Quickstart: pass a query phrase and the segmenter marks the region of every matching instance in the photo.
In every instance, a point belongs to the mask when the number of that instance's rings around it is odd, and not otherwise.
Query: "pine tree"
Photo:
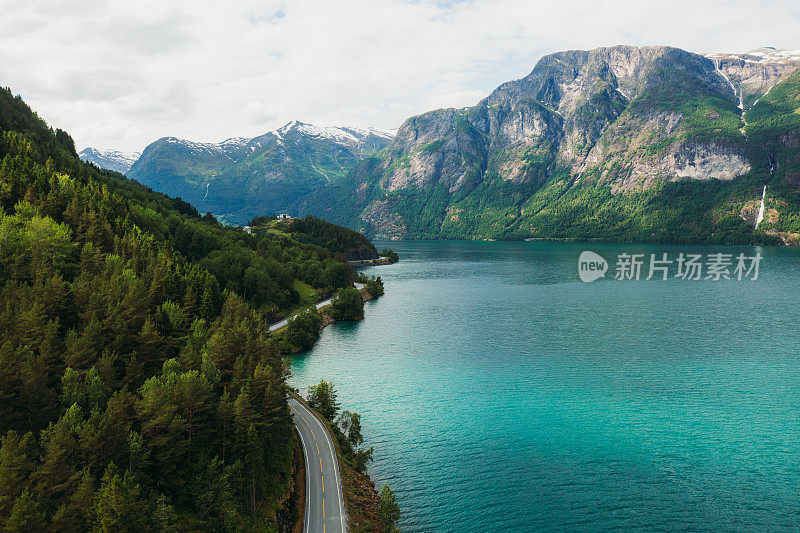
[[[337,396],[334,384],[323,379],[317,385],[308,387],[308,404],[328,420],[333,421],[336,417],[340,405],[337,401]]]
[[[26,489],[22,493],[16,500],[10,513],[5,521],[5,529],[9,531],[31,532],[44,531],[47,522],[45,514],[40,503],[31,492]]]
[[[148,508],[147,502],[141,498],[141,488],[127,473],[120,475],[115,465],[111,463],[106,470],[101,481],[101,485],[94,498],[93,509],[95,528],[102,532],[131,531],[138,531],[149,529]]]
[[[394,493],[387,484],[384,484],[379,494],[380,500],[379,511],[379,515],[381,523],[381,532],[392,532],[396,530],[396,523],[400,517],[400,508],[396,501]]]
[[[28,483],[30,475],[36,465],[36,450],[34,434],[30,432],[22,434],[12,430],[0,439],[0,516],[9,516],[14,503]]]

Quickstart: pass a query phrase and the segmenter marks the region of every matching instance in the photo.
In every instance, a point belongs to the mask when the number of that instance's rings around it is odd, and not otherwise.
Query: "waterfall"
[[[763,219],[764,215],[764,207],[766,188],[766,184],[763,189],[761,202],[758,214],[756,220],[754,230],[758,228],[758,226]]]
[[[729,85],[731,89],[735,96],[739,96],[740,92],[736,88],[734,84],[728,76],[720,69],[721,65],[721,59],[716,59],[712,62],[714,62],[715,70],[718,74],[722,76]]]
[[[745,127],[747,125],[744,116],[743,87],[738,90],[726,73],[721,70],[721,59],[712,59],[716,71],[721,77],[723,77],[730,87],[735,97],[738,97],[739,102],[738,107],[740,111],[740,117],[743,124]],[[740,130],[743,135],[747,135],[743,126]]]
[[[202,200],[200,201],[205,201],[208,194],[209,187],[210,183],[207,183],[206,187],[206,191],[204,196]]]

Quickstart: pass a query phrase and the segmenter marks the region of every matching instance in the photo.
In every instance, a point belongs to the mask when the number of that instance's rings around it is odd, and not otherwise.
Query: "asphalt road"
[[[306,500],[303,532],[308,533],[346,533],[346,522],[339,469],[332,438],[323,423],[302,403],[290,396],[288,402],[303,445],[306,469]]]
[[[284,319],[269,326],[269,331],[272,332],[287,326],[288,324],[288,319]],[[324,301],[316,304],[317,311],[318,310],[331,304],[332,298]],[[354,283],[355,287],[359,290],[363,289],[365,285],[358,283]]]

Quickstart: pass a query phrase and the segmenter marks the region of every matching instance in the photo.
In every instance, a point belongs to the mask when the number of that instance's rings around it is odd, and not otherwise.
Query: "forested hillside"
[[[298,286],[323,292],[350,284],[352,272],[331,250],[272,233],[254,236],[219,224],[211,215],[201,216],[187,203],[158,194],[113,172],[100,170],[79,160],[69,134],[51,129],[7,88],[0,90],[0,529],[19,531],[276,530],[277,510],[290,492],[293,448],[292,424],[285,397],[286,366],[277,345],[268,335],[268,321],[299,305]]]

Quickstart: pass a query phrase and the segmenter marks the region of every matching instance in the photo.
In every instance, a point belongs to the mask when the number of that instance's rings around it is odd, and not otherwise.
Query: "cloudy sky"
[[[800,13],[795,0],[615,0],[570,1],[508,0],[441,1],[415,0],[326,0],[192,1],[0,0],[0,84],[23,96],[47,121],[72,133],[79,149],[88,146],[138,151],[157,138],[169,135],[204,141],[216,141],[235,136],[254,137],[294,119],[324,125],[352,125],[394,129],[407,117],[433,108],[471,106],[500,83],[526,75],[543,54],[564,49],[584,49],[624,43],[639,45],[668,44],[699,52],[744,51],[765,45],[800,49]]]

